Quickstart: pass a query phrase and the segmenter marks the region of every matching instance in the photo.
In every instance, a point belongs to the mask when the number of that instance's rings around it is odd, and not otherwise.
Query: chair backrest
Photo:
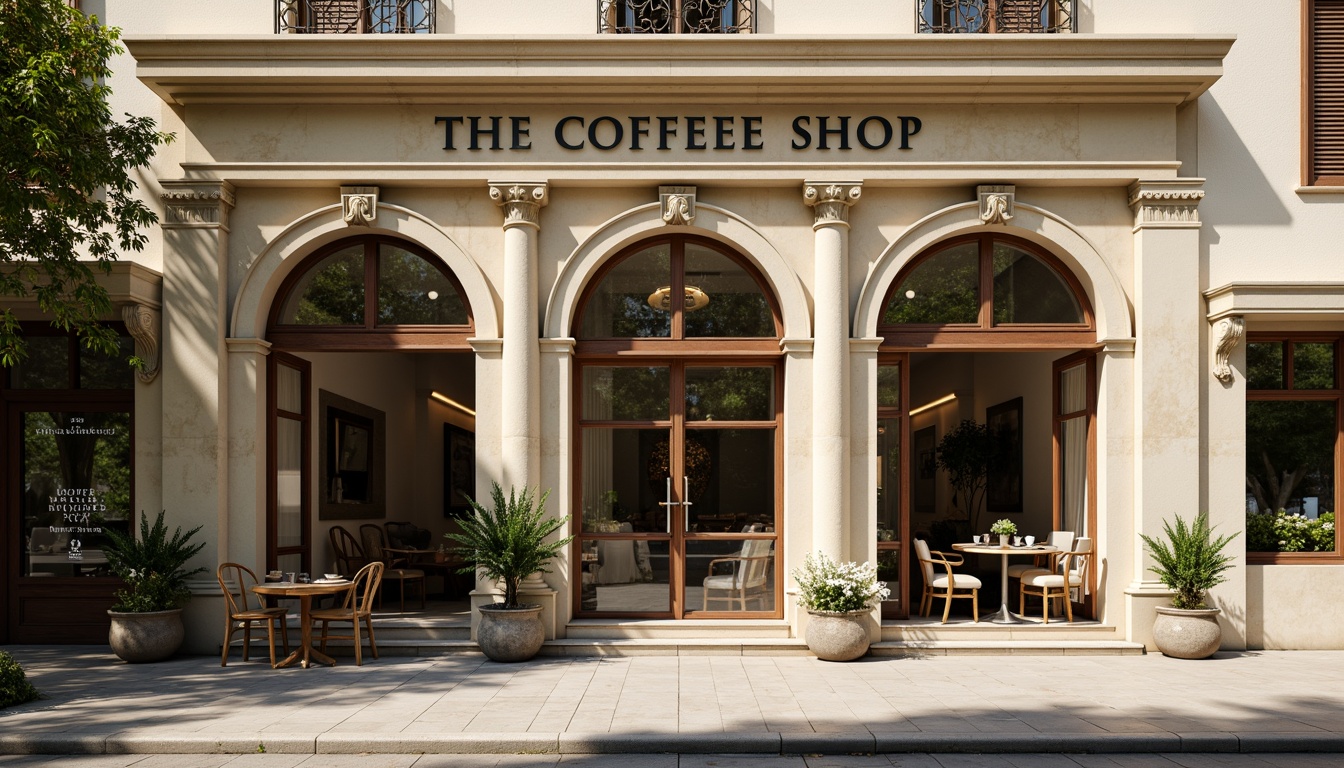
[[[1074,556],[1070,558],[1068,567],[1072,575],[1076,574],[1079,579],[1085,582],[1088,568],[1092,559],[1092,541],[1090,537],[1079,537],[1074,540],[1071,554]]]
[[[1051,570],[1057,571],[1062,567],[1064,554],[1072,550],[1075,534],[1071,531],[1051,531],[1047,538],[1046,544],[1054,547],[1058,550],[1058,554],[1051,554],[1049,561]]]
[[[355,612],[359,616],[371,615],[374,599],[381,582],[385,565],[379,561],[373,561],[361,568],[352,581],[352,588],[347,594],[346,607],[353,607]]]
[[[363,550],[358,542],[350,532],[342,526],[338,525],[330,528],[329,537],[336,562],[337,570],[342,574],[352,573],[365,564],[366,558]]]
[[[742,555],[745,559],[741,563],[738,574],[742,587],[755,587],[763,585],[767,581],[770,568],[773,561],[770,556],[773,545],[773,541],[769,539],[753,539],[745,542],[742,549]]]
[[[921,572],[926,584],[931,584],[934,578],[933,567],[931,560],[931,554],[927,543],[921,539],[915,539],[914,544],[917,557],[919,561]]]
[[[371,562],[387,562],[387,554],[384,550],[385,548],[384,537],[382,528],[374,524],[362,524],[360,528],[360,536],[366,558]]]
[[[251,605],[248,596],[251,587],[257,583],[257,577],[252,570],[239,563],[228,562],[220,565],[217,569],[217,579],[226,600],[226,608],[230,616],[249,610]],[[233,585],[234,591],[230,589],[230,581]]]
[[[429,530],[424,529],[410,522],[404,522],[390,521],[383,524],[387,542],[389,547],[404,549],[423,549],[428,546],[431,534]]]

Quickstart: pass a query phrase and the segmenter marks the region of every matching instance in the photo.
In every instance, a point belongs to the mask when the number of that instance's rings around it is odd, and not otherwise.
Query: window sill
[[[1271,553],[1247,552],[1247,565],[1344,565],[1344,556],[1337,552],[1283,552]]]
[[[1300,195],[1344,195],[1344,185],[1317,185],[1315,186],[1300,186],[1296,188],[1295,192]]]

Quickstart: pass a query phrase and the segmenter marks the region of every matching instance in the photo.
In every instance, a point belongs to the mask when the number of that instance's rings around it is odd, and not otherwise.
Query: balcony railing
[[[703,34],[750,33],[755,31],[755,0],[599,0],[599,29],[603,33],[644,34]]]
[[[977,33],[981,34],[1044,33],[1062,33],[1075,32],[1076,0],[918,0],[917,30],[921,33]]]
[[[436,0],[277,0],[276,33],[328,34],[426,34],[434,32]]]

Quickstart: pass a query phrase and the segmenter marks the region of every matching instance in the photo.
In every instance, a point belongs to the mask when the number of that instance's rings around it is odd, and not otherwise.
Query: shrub
[[[1275,513],[1248,513],[1246,518],[1247,550],[1253,552],[1306,552],[1335,550],[1335,514],[1331,512],[1321,513],[1317,519],[1310,519],[1298,514],[1293,514],[1281,510]]]
[[[1157,575],[1163,584],[1175,592],[1172,598],[1172,606],[1179,609],[1202,608],[1204,595],[1207,590],[1227,580],[1222,573],[1232,567],[1231,557],[1222,553],[1223,548],[1235,537],[1236,533],[1214,539],[1206,512],[1200,512],[1190,526],[1177,514],[1174,527],[1170,522],[1163,521],[1165,540],[1139,534],[1157,565],[1148,569]]]
[[[23,704],[37,699],[40,695],[36,688],[28,681],[21,665],[6,652],[0,651],[0,708]]]
[[[191,595],[187,582],[192,576],[206,571],[202,566],[188,571],[185,565],[207,545],[203,542],[191,543],[190,539],[202,528],[197,526],[184,534],[179,526],[169,537],[161,510],[151,528],[146,516],[141,516],[140,535],[138,539],[129,533],[124,534],[114,529],[105,529],[109,541],[104,550],[112,570],[126,582],[127,588],[115,592],[116,603],[111,610],[121,612],[154,612],[184,607]]]
[[[884,599],[890,595],[885,583],[877,580],[876,568],[870,563],[836,563],[823,553],[816,553],[807,555],[802,568],[795,570],[793,575],[798,584],[800,592],[798,604],[807,610],[830,612],[848,612],[869,609],[876,602]]]
[[[473,573],[479,567],[489,579],[504,581],[505,587],[504,608],[519,608],[518,589],[522,580],[536,572],[549,573],[549,562],[562,553],[574,537],[568,536],[547,542],[548,537],[560,530],[568,520],[568,516],[557,518],[547,517],[544,506],[550,491],[543,492],[535,502],[531,489],[525,487],[520,490],[511,488],[507,500],[499,483],[493,483],[491,493],[493,508],[488,509],[469,497],[473,513],[460,521],[461,533],[447,533],[443,535],[457,544],[456,551],[468,564],[458,571],[465,574]]]

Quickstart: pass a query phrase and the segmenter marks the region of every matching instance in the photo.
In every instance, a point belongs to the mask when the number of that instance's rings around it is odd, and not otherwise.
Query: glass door
[[[1054,529],[1073,531],[1076,537],[1091,537],[1093,552],[1097,553],[1095,470],[1096,354],[1090,351],[1058,360],[1053,364],[1054,508]],[[1096,565],[1098,558],[1094,555],[1088,574],[1088,587],[1073,593],[1074,610],[1090,616],[1096,582]]]

